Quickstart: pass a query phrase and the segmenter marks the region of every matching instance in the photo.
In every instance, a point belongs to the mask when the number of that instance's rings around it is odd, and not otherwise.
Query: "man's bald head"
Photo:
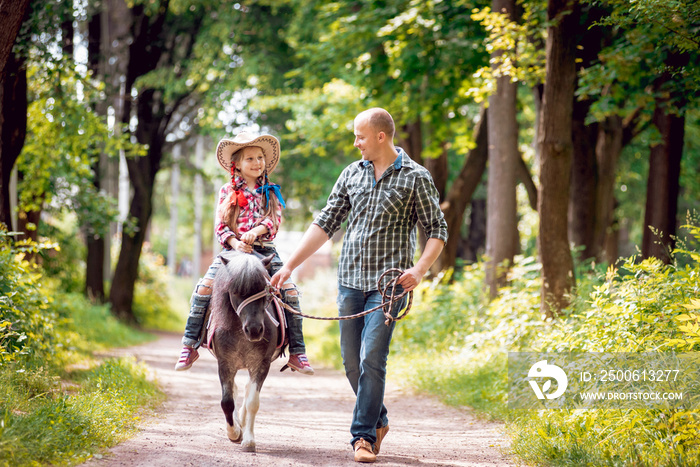
[[[389,112],[381,108],[372,108],[362,112],[356,117],[355,121],[367,120],[370,128],[377,133],[384,132],[389,141],[393,141],[395,130],[395,125],[393,119],[389,113]]]

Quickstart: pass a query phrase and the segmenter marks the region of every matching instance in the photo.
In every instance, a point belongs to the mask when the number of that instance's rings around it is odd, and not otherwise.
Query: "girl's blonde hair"
[[[240,235],[237,226],[237,219],[240,213],[240,207],[237,201],[237,195],[234,184],[235,178],[235,174],[240,171],[236,166],[247,148],[259,146],[247,146],[240,149],[233,154],[231,158],[232,167],[235,168],[231,175],[231,184],[234,188],[224,201],[221,204],[219,208],[219,217],[234,233],[238,238]],[[273,223],[274,229],[277,230],[279,226],[279,221],[276,214],[280,203],[274,194],[267,197],[266,207],[262,218],[270,218]],[[266,168],[264,174],[257,180],[261,185],[265,183],[267,176]],[[252,190],[255,187],[248,187]]]

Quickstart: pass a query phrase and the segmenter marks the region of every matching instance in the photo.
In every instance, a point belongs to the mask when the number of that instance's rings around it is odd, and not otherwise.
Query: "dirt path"
[[[315,376],[306,376],[279,371],[283,363],[281,359],[275,362],[261,393],[261,403],[255,426],[257,453],[243,453],[238,445],[230,442],[226,437],[224,416],[220,408],[220,391],[215,359],[205,350],[191,370],[177,373],[172,368],[179,353],[180,335],[162,334],[156,343],[118,351],[119,355],[133,354],[150,365],[168,398],[155,417],[145,422],[141,432],[131,439],[113,448],[100,459],[96,458],[85,464],[94,467],[117,466],[292,466],[328,466],[357,465],[352,458],[349,429],[354,401],[354,396],[342,371],[317,369]],[[501,433],[501,425],[476,420],[463,411],[447,407],[429,398],[409,395],[389,384],[385,400],[389,413],[391,429],[384,441],[376,465],[387,466],[504,466],[513,465],[503,453],[507,446],[507,440]],[[240,394],[248,376],[241,372],[237,378]]]

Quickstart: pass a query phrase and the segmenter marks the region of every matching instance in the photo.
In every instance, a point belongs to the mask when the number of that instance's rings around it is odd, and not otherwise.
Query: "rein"
[[[392,268],[383,273],[377,281],[378,290],[382,297],[382,303],[374,308],[352,315],[337,317],[320,317],[311,315],[307,315],[292,308],[282,302],[281,298],[273,295],[273,299],[279,303],[284,308],[294,314],[307,318],[319,320],[348,320],[358,318],[366,315],[377,310],[382,309],[385,316],[385,325],[389,326],[393,321],[397,321],[404,318],[409,312],[412,305],[413,297],[413,291],[405,291],[398,295],[396,293],[397,281],[403,271],[397,268]],[[409,296],[409,300],[405,309],[394,318],[391,313],[394,303],[402,299],[407,295]],[[396,276],[388,282],[383,289],[381,285],[382,281],[388,274],[396,274]],[[386,292],[391,287],[390,293]]]

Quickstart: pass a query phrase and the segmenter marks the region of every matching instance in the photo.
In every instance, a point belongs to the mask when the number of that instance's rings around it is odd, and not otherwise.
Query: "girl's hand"
[[[256,240],[257,236],[253,231],[248,231],[250,232],[243,233],[241,236],[241,241],[249,245],[252,245],[255,240]]]
[[[237,251],[245,253],[252,253],[253,249],[253,247],[247,243],[238,240],[232,237],[230,242],[229,242],[232,248]]]

